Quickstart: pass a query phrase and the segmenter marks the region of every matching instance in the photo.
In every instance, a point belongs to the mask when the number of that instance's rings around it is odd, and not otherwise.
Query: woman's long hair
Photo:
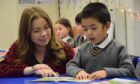
[[[26,63],[30,65],[31,65],[32,59],[34,55],[35,51],[35,44],[32,42],[31,37],[31,25],[32,21],[40,17],[45,18],[45,19],[48,23],[51,29],[51,38],[48,44],[47,46],[46,44],[46,48],[48,48],[53,51],[51,51],[49,52],[51,56],[49,56],[49,58],[50,62],[54,64],[55,65],[60,65],[64,60],[65,62],[66,58],[62,45],[58,42],[56,41],[55,34],[54,32],[52,23],[47,13],[42,10],[41,8],[37,7],[33,7],[29,8],[26,8],[23,12],[22,16],[21,17],[19,28],[18,43],[19,47],[18,45],[18,57],[17,61]]]

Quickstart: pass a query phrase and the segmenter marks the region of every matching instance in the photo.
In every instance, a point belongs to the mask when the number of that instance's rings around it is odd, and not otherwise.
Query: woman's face
[[[32,42],[36,45],[34,46],[42,47],[46,47],[46,46],[50,40],[51,38],[51,29],[48,23],[44,18],[40,17],[32,21],[31,26],[31,38]]]
[[[57,23],[56,23],[54,27],[56,32],[57,37],[58,37],[62,39],[69,35],[69,28],[67,28],[61,24]]]

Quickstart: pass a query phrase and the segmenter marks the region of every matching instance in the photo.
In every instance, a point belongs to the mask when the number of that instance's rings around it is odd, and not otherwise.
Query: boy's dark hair
[[[75,18],[75,22],[76,24],[80,24],[81,22],[81,13],[78,13]]]
[[[97,20],[103,24],[106,24],[107,22],[111,22],[110,14],[107,8],[103,3],[95,2],[94,3],[90,3],[86,6],[84,8],[81,13],[81,19],[86,18],[92,17],[97,19]]]

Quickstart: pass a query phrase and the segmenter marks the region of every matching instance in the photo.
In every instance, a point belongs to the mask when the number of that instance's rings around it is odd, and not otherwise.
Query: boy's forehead
[[[85,26],[89,25],[88,26],[92,25],[96,25],[96,24],[100,23],[96,18],[92,18],[90,17],[88,18],[82,18],[81,20],[81,24],[83,25],[87,25]]]
[[[95,17],[84,17],[86,18],[82,18],[81,21],[89,20],[92,21],[100,21]]]

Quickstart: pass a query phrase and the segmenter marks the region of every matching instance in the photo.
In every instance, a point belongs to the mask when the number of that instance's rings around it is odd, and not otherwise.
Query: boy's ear
[[[106,24],[107,28],[110,28],[111,23],[109,22],[107,22],[107,26]]]
[[[109,22],[107,22],[106,25],[107,30],[109,30],[111,23]]]

